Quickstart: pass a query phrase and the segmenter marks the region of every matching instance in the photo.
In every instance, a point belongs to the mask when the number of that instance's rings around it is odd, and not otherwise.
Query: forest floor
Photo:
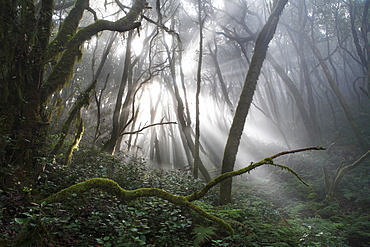
[[[103,177],[112,179],[126,189],[134,189],[144,187],[160,188],[178,195],[188,195],[203,187],[201,180],[194,180],[189,172],[149,170],[142,159],[126,162],[105,154],[96,154],[92,155],[92,151],[82,149],[77,153],[72,168],[53,163],[48,164],[46,175],[35,188],[24,188],[23,193],[12,189],[2,190],[0,200],[2,211],[0,227],[3,236],[0,240],[0,246],[360,246],[370,246],[370,167],[366,162],[345,174],[334,195],[330,200],[326,199],[326,190],[322,166],[326,167],[332,177],[343,156],[348,162],[355,160],[357,155],[347,147],[336,147],[336,150],[318,155],[313,153],[292,155],[279,161],[295,170],[299,176],[311,185],[312,189],[307,188],[291,174],[275,167],[264,167],[234,179],[234,194],[233,203],[223,206],[217,205],[217,188],[211,190],[204,199],[197,201],[196,205],[231,224],[236,231],[233,238],[215,225],[190,211],[157,198],[140,199],[128,205],[122,203],[116,198],[95,190],[85,194],[83,198],[72,195],[69,201],[47,205],[35,203],[36,199],[46,197],[66,187],[93,177]]]

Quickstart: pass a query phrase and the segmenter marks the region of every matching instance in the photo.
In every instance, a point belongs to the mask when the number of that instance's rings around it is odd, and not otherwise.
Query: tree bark
[[[288,0],[279,0],[276,4],[270,16],[260,32],[257,38],[253,56],[251,62],[239,100],[230,130],[224,152],[222,164],[222,174],[233,171],[237,154],[246,119],[252,102],[254,93],[263,63],[265,58],[269,43],[273,37],[276,29],[280,14],[281,14]],[[220,186],[219,203],[222,204],[226,204],[231,202],[232,179],[230,178],[222,182]]]
[[[39,176],[42,169],[37,162],[37,158],[44,155],[44,147],[49,119],[48,114],[45,110],[45,106],[52,94],[56,93],[68,84],[69,80],[73,74],[73,68],[76,61],[81,55],[80,46],[98,32],[105,30],[124,32],[139,27],[140,23],[136,21],[145,7],[146,0],[136,0],[126,16],[115,22],[99,20],[88,26],[77,31],[78,26],[85,9],[89,7],[88,0],[77,0],[61,26],[54,40],[49,43],[52,24],[53,0],[41,0],[40,10],[36,11],[34,1],[23,0],[19,1],[1,1],[0,20],[4,23],[6,32],[1,37],[2,48],[0,52],[4,52],[1,56],[0,78],[5,83],[1,85],[0,118],[2,122],[0,126],[0,148],[6,158],[2,161],[2,165],[12,164],[12,169],[17,170],[13,178],[22,184],[32,184]],[[50,66],[51,73],[45,78],[45,66]]]
[[[201,88],[201,74],[202,70],[203,50],[203,27],[205,19],[202,18],[202,5],[201,0],[198,0],[198,12],[199,34],[199,50],[198,63],[197,72],[196,95],[196,114],[195,133],[194,156],[194,161],[193,174],[195,179],[198,179],[198,173],[200,162],[200,151],[199,153],[200,147],[200,121],[199,117],[200,111],[199,100]]]

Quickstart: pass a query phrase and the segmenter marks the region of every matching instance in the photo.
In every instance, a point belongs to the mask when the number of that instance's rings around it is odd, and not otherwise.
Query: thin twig
[[[273,159],[274,159],[280,156],[288,154],[300,152],[312,150],[327,150],[323,147],[321,146],[317,146],[315,147],[311,147],[299,149],[294,150],[286,151],[281,152],[270,157],[268,158]]]
[[[138,130],[130,132],[126,132],[122,133],[122,135],[135,134],[136,134],[144,130],[145,129],[155,126],[159,125],[172,124],[177,124],[177,122],[159,122],[161,123],[150,124],[152,125],[145,126],[142,128]]]

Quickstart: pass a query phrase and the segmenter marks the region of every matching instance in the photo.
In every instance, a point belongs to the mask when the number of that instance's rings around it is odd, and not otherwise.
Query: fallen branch
[[[321,147],[312,147],[310,148],[299,149],[295,150],[282,152],[255,163],[252,163],[248,166],[239,170],[222,174],[208,183],[199,191],[188,196],[178,196],[163,190],[156,188],[144,188],[133,190],[126,190],[121,187],[114,180],[99,178],[93,178],[83,182],[73,185],[54,194],[40,201],[46,203],[53,203],[67,200],[74,193],[81,196],[86,192],[92,189],[98,189],[116,197],[125,203],[144,197],[157,197],[168,201],[172,203],[192,209],[202,216],[218,224],[223,229],[230,232],[231,236],[235,233],[232,227],[222,219],[208,213],[204,210],[190,202],[202,198],[212,187],[226,179],[249,172],[254,169],[265,164],[279,167],[288,171],[295,175],[302,183],[309,187],[309,185],[300,178],[296,172],[286,166],[275,164],[272,160],[283,155],[305,151],[312,150],[325,150]]]

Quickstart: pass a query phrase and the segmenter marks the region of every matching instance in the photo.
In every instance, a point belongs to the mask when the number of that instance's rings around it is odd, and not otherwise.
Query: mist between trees
[[[1,183],[3,188],[34,188],[41,182],[46,183],[52,166],[77,167],[73,155],[79,147],[109,154],[125,159],[144,158],[150,169],[178,170],[189,172],[197,179],[208,183],[221,174],[234,171],[280,151],[316,146],[328,147],[326,154],[341,158],[345,149],[352,154],[342,161],[348,165],[368,155],[370,130],[370,42],[369,1],[304,1],[300,0],[256,1],[233,0],[113,1],[82,0],[70,1],[49,0],[31,1],[20,0],[14,1],[1,0],[1,44],[0,127]],[[341,170],[340,163],[328,167],[320,163],[319,174],[325,178],[327,201],[335,197],[335,188],[347,169]],[[219,204],[232,203],[232,178],[220,183]],[[261,169],[259,176],[267,171]]]

